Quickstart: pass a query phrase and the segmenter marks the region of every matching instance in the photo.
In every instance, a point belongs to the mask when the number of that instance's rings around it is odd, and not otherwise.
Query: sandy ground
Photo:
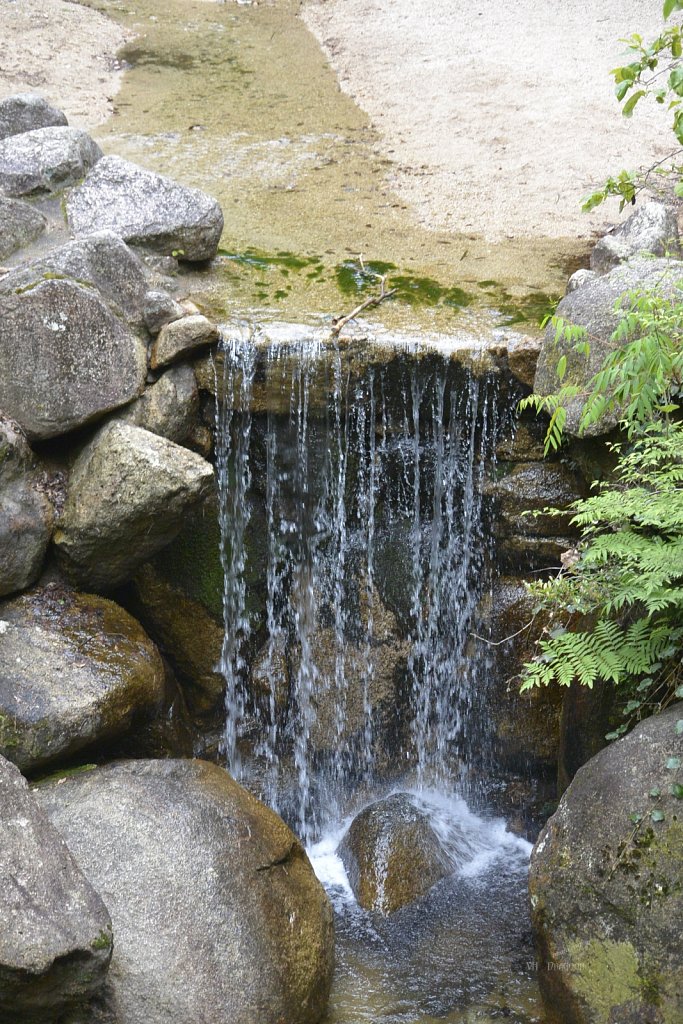
[[[0,98],[16,92],[39,92],[64,111],[72,124],[79,127],[92,128],[101,123],[110,115],[122,75],[115,60],[115,54],[126,38],[122,29],[105,16],[65,0],[0,0]]]
[[[343,89],[355,98],[380,134],[377,158],[388,158],[388,182],[421,226],[454,234],[479,235],[487,239],[589,237],[617,216],[615,202],[588,218],[579,211],[580,197],[620,167],[648,165],[669,151],[668,114],[653,104],[639,107],[631,122],[621,118],[608,72],[621,58],[620,36],[637,28],[650,35],[660,26],[661,0],[600,0],[595,5],[572,0],[509,0],[504,4],[485,4],[480,0],[301,0],[301,14],[322,45]],[[67,0],[0,0],[0,96],[21,90],[40,91],[65,110],[73,124],[93,128],[108,118],[122,76],[114,55],[125,39],[124,29],[98,12]],[[263,0],[269,4],[296,10],[293,0]]]
[[[619,40],[634,31],[654,36],[661,25],[661,0],[508,0],[504,3],[486,3],[482,0],[304,0],[302,16],[320,41],[344,89],[356,99],[382,134],[384,153],[397,163],[391,182],[425,226],[457,232],[475,232],[491,238],[519,236],[584,236],[605,222],[605,208],[589,219],[578,210],[578,200],[609,174],[626,167],[648,166],[675,146],[665,111],[654,105],[639,108],[630,122],[621,116],[608,71],[620,63],[624,46]],[[608,219],[616,218],[616,203],[611,202]]]

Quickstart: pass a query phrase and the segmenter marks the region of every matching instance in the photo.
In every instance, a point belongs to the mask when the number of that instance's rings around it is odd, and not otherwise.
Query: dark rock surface
[[[201,457],[149,431],[116,420],[105,425],[80,454],[73,467],[64,511],[54,539],[60,561],[70,579],[89,589],[108,590],[128,579],[142,563],[171,541],[180,532],[186,513],[208,494],[213,484],[213,467]]]
[[[10,136],[0,141],[0,192],[15,197],[58,192],[80,181],[102,156],[100,148],[85,131],[69,127],[46,127]],[[94,225],[93,230],[99,229],[100,225]]]
[[[19,200],[4,198],[0,196],[0,259],[3,259],[32,242],[44,232],[47,224],[47,220],[44,215],[29,204]]]
[[[323,1016],[329,992],[333,960],[332,911],[298,840],[277,816],[234,782],[225,771],[204,761],[125,761],[41,786],[36,795],[77,859],[90,883],[103,895],[111,913],[116,940],[108,982],[112,1024],[282,1024],[314,1024]]]
[[[488,486],[488,491],[496,500],[496,515],[495,530],[498,535],[549,537],[564,536],[572,532],[569,523],[572,514],[554,516],[542,513],[547,506],[563,509],[585,494],[585,486],[581,478],[568,467],[561,463],[534,461],[514,464],[509,472],[501,476]]]
[[[25,588],[37,579],[40,574],[52,529],[53,513],[52,506],[42,488],[43,480],[32,451],[16,424],[0,415],[0,597]]]
[[[67,198],[67,214],[70,227],[76,235],[88,234],[95,230],[110,229],[127,241],[165,255],[177,255],[187,261],[202,261],[212,258],[216,253],[223,226],[223,217],[218,203],[200,190],[184,186],[168,178],[146,170],[116,156],[107,156],[102,159],[86,178],[82,185],[72,191]]]
[[[49,127],[66,126],[68,122],[64,113],[50,105],[42,96],[31,93],[22,93],[7,97],[0,102],[0,140],[37,129]]]
[[[530,888],[533,922],[541,962],[540,981],[553,1020],[568,1024],[620,1024],[625,1021],[677,1024],[683,1019],[683,955],[680,939],[680,923],[683,918],[683,814],[681,801],[671,791],[675,783],[681,784],[682,735],[677,735],[676,723],[683,718],[683,704],[679,704],[639,724],[627,737],[605,748],[580,769],[538,839],[531,858]]]
[[[110,917],[100,897],[86,879],[59,834],[35,800],[20,772],[0,755],[0,1000],[0,1023],[5,1024],[58,1024],[67,1012],[80,1008],[102,987],[112,953],[112,934]]]
[[[135,619],[113,602],[96,596],[76,593],[63,586],[55,584],[40,588],[0,605],[0,752],[28,773],[74,756],[79,750],[124,734],[136,718],[146,717],[156,711],[164,694],[164,668],[158,651]]]
[[[492,662],[487,702],[491,716],[497,757],[506,768],[522,772],[532,769],[536,773],[542,769],[554,773],[557,762],[561,708],[563,695],[560,687],[537,688],[520,694],[520,675],[524,663],[532,658],[535,652],[535,640],[552,624],[548,613],[535,614],[536,599],[528,593],[522,579],[499,576],[494,585],[490,601],[491,640],[497,645],[487,652]]]
[[[352,888],[358,902],[363,908],[388,915],[423,895],[434,885],[453,871],[455,866],[447,856],[426,815],[417,809],[408,794],[395,794],[369,806],[354,819],[339,849]]]

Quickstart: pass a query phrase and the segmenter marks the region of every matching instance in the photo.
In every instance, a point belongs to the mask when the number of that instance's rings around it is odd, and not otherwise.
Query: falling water
[[[396,353],[382,362],[343,348],[306,342],[266,345],[245,333],[224,340],[217,365],[217,456],[224,576],[225,639],[220,667],[226,681],[225,755],[232,773],[257,779],[261,794],[309,839],[348,812],[350,793],[368,790],[381,779],[404,774],[419,788],[458,784],[466,790],[471,766],[487,747],[482,694],[485,684],[467,650],[479,603],[491,573],[491,550],[484,485],[499,431],[496,375],[478,376],[449,358]]]

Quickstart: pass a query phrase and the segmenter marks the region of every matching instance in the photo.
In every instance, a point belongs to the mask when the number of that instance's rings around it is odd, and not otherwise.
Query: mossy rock
[[[683,1020],[683,953],[680,940],[680,923],[683,918],[683,808],[675,786],[681,782],[681,739],[675,728],[683,716],[683,703],[641,723],[628,736],[604,749],[579,770],[536,843],[531,859],[530,886],[533,925],[541,964],[539,978],[551,1021],[563,1024],[620,1024],[625,1021],[676,1024]]]

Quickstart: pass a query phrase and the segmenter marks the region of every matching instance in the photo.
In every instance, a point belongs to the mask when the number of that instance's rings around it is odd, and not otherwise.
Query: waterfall
[[[467,654],[479,603],[491,579],[492,555],[484,482],[492,462],[500,426],[497,376],[491,372],[480,377],[448,357],[395,352],[382,361],[356,349],[307,341],[266,344],[247,332],[224,339],[217,361],[216,447],[224,582],[225,639],[219,668],[226,680],[225,758],[233,775],[248,781],[308,839],[346,812],[357,794],[403,774],[415,785],[467,789],[486,751],[485,672]]]

